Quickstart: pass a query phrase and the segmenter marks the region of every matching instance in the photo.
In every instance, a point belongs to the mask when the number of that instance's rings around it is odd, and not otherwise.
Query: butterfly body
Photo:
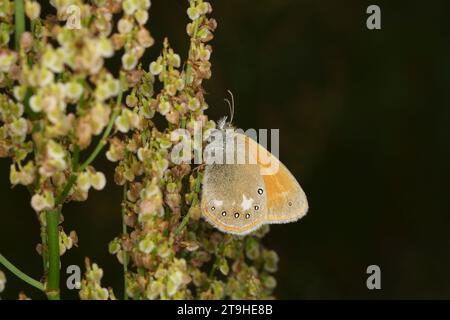
[[[244,235],[254,231],[264,224],[293,222],[304,216],[308,209],[306,196],[296,179],[282,163],[266,149],[251,138],[228,127],[225,130],[226,122],[222,121],[219,126],[219,138],[207,146],[217,159],[224,160],[215,162],[209,156],[205,157],[206,163],[203,184],[201,208],[204,218],[215,227],[224,232],[233,234]],[[218,153],[222,157],[217,157]]]

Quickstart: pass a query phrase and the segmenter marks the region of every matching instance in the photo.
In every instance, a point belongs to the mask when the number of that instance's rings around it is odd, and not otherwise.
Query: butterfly
[[[212,225],[223,232],[239,235],[245,235],[254,231],[265,224],[276,224],[293,222],[303,217],[308,212],[308,203],[305,193],[293,175],[276,157],[250,137],[234,129],[231,124],[234,111],[234,102],[230,104],[231,114],[231,121],[227,124],[226,117],[218,122],[215,140],[209,142],[205,149],[205,168],[203,182],[201,206],[202,216]],[[227,161],[211,161],[218,158]]]

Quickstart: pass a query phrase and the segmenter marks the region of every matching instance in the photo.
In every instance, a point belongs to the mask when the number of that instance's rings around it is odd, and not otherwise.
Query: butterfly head
[[[217,121],[217,126],[216,126],[218,130],[234,129],[234,127],[231,122],[230,120],[229,122],[227,121],[228,117],[226,116],[223,117]]]
[[[228,92],[231,98],[231,101],[225,98],[224,101],[228,104],[230,113],[230,121],[227,122],[228,117],[226,116],[225,116],[217,121],[217,129],[219,130],[234,129],[234,127],[232,124],[234,116],[234,97],[231,91],[229,89]]]

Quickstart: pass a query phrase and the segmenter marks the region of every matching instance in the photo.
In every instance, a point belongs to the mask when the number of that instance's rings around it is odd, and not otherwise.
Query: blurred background
[[[280,128],[280,158],[298,179],[308,196],[310,207],[308,215],[297,223],[273,226],[263,243],[277,251],[280,257],[276,295],[278,299],[351,298],[450,298],[450,119],[450,9],[448,1],[406,1],[322,0],[224,0],[212,2],[218,26],[213,42],[213,78],[205,83],[210,109],[206,112],[213,120],[229,113],[223,100],[229,88],[234,94],[236,102],[235,124],[242,128]],[[78,233],[80,247],[65,253],[62,269],[71,264],[83,264],[84,257],[88,256],[106,270],[103,284],[122,290],[121,267],[107,251],[108,242],[121,232],[120,207],[121,189],[113,184],[113,165],[101,155],[94,165],[106,173],[109,183],[103,192],[91,191],[88,202],[72,203],[64,208],[66,232],[75,229]],[[41,260],[34,250],[39,240],[39,227],[29,203],[29,195],[24,187],[11,188],[9,182],[9,160],[0,159],[0,252],[35,278],[40,278]],[[175,50],[185,57],[189,43],[185,32],[187,3],[180,0],[153,0],[150,16],[150,29],[156,41],[145,60],[145,66],[158,56],[163,38],[167,35]],[[16,298],[20,289],[32,298],[45,298],[6,271],[8,281],[2,298]],[[366,7],[374,3],[381,7],[382,30],[371,31],[366,28]],[[366,269],[371,263],[381,267],[381,290],[368,290]],[[73,292],[64,298],[76,298]]]

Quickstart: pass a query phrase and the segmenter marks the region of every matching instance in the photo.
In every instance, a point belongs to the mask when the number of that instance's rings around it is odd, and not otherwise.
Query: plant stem
[[[218,251],[216,254],[216,258],[212,267],[209,274],[209,278],[211,278],[214,276],[217,269],[219,265],[219,263],[222,258],[223,253],[225,245],[222,243],[219,246]]]
[[[59,238],[59,232],[58,227],[59,223],[60,209],[58,208],[53,210],[46,213],[47,223],[47,231],[48,253],[48,278],[46,290],[47,295],[49,300],[60,300],[60,290],[59,286],[60,280],[60,261]]]
[[[178,236],[184,228],[189,221],[190,217],[189,211],[183,218],[180,224],[177,228],[174,233],[175,236]]]
[[[16,0],[14,1],[15,5],[15,47],[16,51],[20,51],[20,38],[25,29],[25,23],[24,4],[24,0]]]
[[[46,292],[49,300],[60,300],[60,264],[59,241],[59,231],[58,229],[61,206],[67,196],[70,192],[77,178],[77,173],[85,170],[96,157],[107,143],[107,139],[111,131],[115,121],[120,112],[120,106],[122,99],[123,92],[122,77],[121,75],[119,94],[117,98],[117,103],[110,120],[99,142],[94,150],[85,162],[77,168],[74,168],[74,172],[65,186],[62,192],[56,197],[56,209],[53,210],[46,213],[47,229],[48,261],[48,278]],[[78,151],[77,146],[74,153],[75,158],[72,164],[78,166]]]
[[[122,213],[122,231],[123,235],[127,235],[127,226],[125,222],[126,209],[126,205],[127,193],[128,185],[126,182],[123,188],[123,192]],[[127,288],[128,286],[127,276],[128,268],[128,256],[127,252],[123,249],[123,265],[124,287],[124,300],[128,300]]]
[[[42,258],[42,263],[44,271],[44,274],[47,274],[48,262],[48,257],[47,238],[47,228],[41,220],[41,232],[42,252],[41,251]]]
[[[32,278],[20,270],[16,267],[2,255],[0,253],[0,263],[11,272],[19,278],[30,285],[42,291],[44,291],[44,287],[42,283]]]

